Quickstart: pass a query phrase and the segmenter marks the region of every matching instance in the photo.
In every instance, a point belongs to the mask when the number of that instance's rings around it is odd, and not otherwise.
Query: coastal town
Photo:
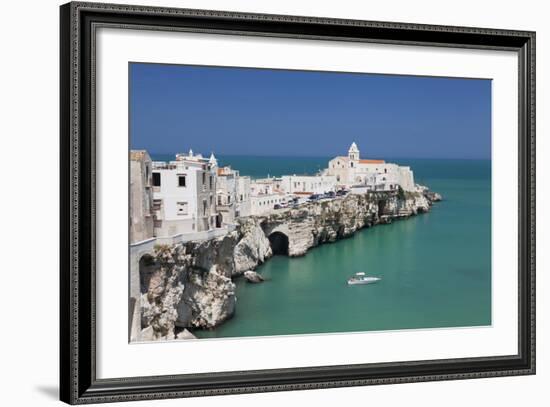
[[[211,330],[233,317],[237,302],[234,279],[242,276],[252,283],[263,282],[262,275],[255,270],[273,255],[302,256],[313,247],[347,238],[362,229],[427,212],[434,202],[441,200],[440,195],[415,182],[412,169],[382,160],[361,158],[358,146],[353,142],[346,155],[330,159],[326,168],[315,174],[296,174],[254,179],[228,166],[219,166],[214,153],[207,158],[192,151],[177,155],[171,162],[155,162],[145,150],[130,150],[129,259],[129,342],[196,338],[190,330]]]
[[[187,154],[177,154],[171,162],[153,162],[146,150],[131,150],[130,158],[130,245],[153,238],[170,239],[174,241],[193,241],[218,236],[231,230],[237,218],[255,216],[297,207],[312,201],[339,199],[349,194],[362,194],[375,191],[388,192],[406,191],[412,193],[422,187],[415,185],[413,172],[410,168],[381,160],[361,158],[359,149],[355,142],[350,145],[347,156],[338,156],[329,161],[327,168],[314,175],[284,175],[280,177],[253,179],[228,166],[220,167],[213,153],[207,158],[190,150]]]

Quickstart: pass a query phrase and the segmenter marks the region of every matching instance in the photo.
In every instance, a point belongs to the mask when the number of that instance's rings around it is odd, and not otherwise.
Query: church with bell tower
[[[382,191],[395,191],[400,186],[406,191],[415,191],[414,177],[412,172],[409,167],[402,166],[392,163],[387,163],[383,160],[379,159],[361,159],[360,155],[360,151],[356,143],[353,141],[348,150],[347,156],[338,156],[329,161],[328,167],[323,174],[328,175],[336,176],[337,185],[348,188],[355,187],[361,187],[369,190]]]

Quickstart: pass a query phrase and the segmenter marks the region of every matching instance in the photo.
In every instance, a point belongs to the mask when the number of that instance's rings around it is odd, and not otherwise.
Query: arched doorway
[[[216,217],[216,228],[221,228],[223,223],[223,217],[221,213],[218,213]]]
[[[140,258],[139,263],[140,290],[141,294],[147,293],[149,288],[149,284],[153,273],[158,268],[154,260],[153,256],[149,254],[145,254]]]
[[[273,255],[284,255],[288,256],[289,250],[289,240],[287,235],[281,232],[274,232],[268,236]]]

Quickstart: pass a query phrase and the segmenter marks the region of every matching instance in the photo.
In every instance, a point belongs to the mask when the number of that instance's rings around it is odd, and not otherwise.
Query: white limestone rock
[[[218,272],[215,266],[207,272],[193,272],[188,276],[188,280],[180,308],[185,307],[187,308],[185,316],[180,315],[178,319],[178,326],[190,326],[198,328],[212,328],[220,324],[234,315],[236,299],[235,292],[235,285],[230,278]]]
[[[183,330],[176,335],[176,339],[181,340],[197,339],[197,337],[191,333],[191,332],[186,329]]]
[[[253,271],[249,270],[247,272],[246,270],[243,274],[247,281],[251,283],[260,283],[266,280],[259,274]]]
[[[190,242],[184,245],[190,259],[183,280],[186,288],[177,307],[177,316],[176,327],[186,327],[211,328],[232,317],[234,312],[236,299],[235,294],[235,286],[231,279],[235,272],[234,250],[240,235],[235,231],[225,236],[207,241],[195,242]]]
[[[141,330],[139,337],[139,340],[142,341],[151,341],[155,340],[155,338],[154,331],[152,326],[149,326]]]
[[[164,338],[171,338],[174,334],[175,322],[178,316],[176,308],[180,301],[184,290],[184,286],[181,279],[185,266],[185,261],[181,258],[182,252],[180,247],[158,246],[156,254],[156,262],[157,266],[148,283],[147,292],[141,295],[140,301],[141,311],[141,324],[144,329],[151,328],[153,332],[147,331],[147,335],[152,336],[152,340],[156,340]]]
[[[233,249],[234,269],[234,275],[239,275],[248,270],[254,269],[259,265],[266,261],[272,254],[270,244],[257,219],[250,217],[244,219],[239,223],[239,227],[242,237]]]
[[[199,269],[205,271],[215,268],[217,273],[230,278],[235,272],[235,267],[234,250],[240,236],[238,232],[234,231],[224,236],[209,240],[203,241],[185,243],[184,246],[185,253],[190,257],[190,267],[193,269]]]

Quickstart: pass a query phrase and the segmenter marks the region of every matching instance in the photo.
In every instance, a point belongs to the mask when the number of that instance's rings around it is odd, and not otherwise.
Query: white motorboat
[[[376,283],[382,279],[378,277],[372,277],[366,276],[364,272],[360,272],[355,274],[355,275],[348,279],[348,285],[360,285]]]

